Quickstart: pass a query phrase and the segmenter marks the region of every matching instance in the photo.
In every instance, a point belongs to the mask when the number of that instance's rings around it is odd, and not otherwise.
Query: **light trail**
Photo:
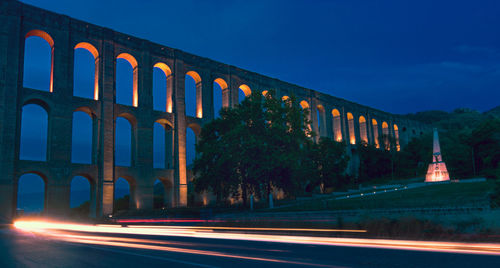
[[[201,238],[239,240],[271,242],[336,246],[362,247],[405,250],[426,251],[456,253],[479,254],[500,255],[500,244],[494,243],[476,243],[422,241],[378,239],[348,238],[322,237],[290,235],[262,234],[255,234],[240,232],[236,228],[230,232],[216,232],[217,228],[211,227],[156,226],[134,226],[124,227],[117,225],[91,225],[36,221],[18,221],[13,225],[18,229],[41,234],[48,234],[48,231],[69,231],[111,234],[150,235],[163,236],[171,236]],[[279,230],[279,228],[265,228],[269,230]],[[58,237],[59,233],[55,232],[53,237]],[[91,241],[101,241],[92,237]],[[119,243],[111,241],[106,241],[110,243]],[[73,242],[79,242],[76,238]],[[124,241],[127,242],[138,242],[136,241]],[[87,242],[90,240],[81,239]]]

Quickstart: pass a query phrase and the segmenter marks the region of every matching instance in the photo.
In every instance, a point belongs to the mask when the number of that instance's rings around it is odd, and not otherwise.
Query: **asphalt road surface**
[[[292,266],[329,267],[494,267],[500,267],[500,256],[483,254],[466,254],[413,250],[392,249],[355,246],[340,246],[293,243],[191,237],[180,234],[170,235],[155,235],[70,231],[53,231],[34,232],[12,228],[0,228],[0,267],[158,267],[162,266],[179,267],[284,267]]]

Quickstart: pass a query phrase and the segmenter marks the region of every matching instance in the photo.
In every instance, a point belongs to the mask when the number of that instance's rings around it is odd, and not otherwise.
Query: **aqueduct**
[[[214,118],[214,90],[221,90],[222,106],[231,107],[239,103],[239,94],[249,95],[253,90],[262,91],[273,89],[282,99],[295,94],[304,109],[310,109],[313,130],[321,136],[325,136],[354,145],[362,141],[379,146],[378,137],[384,134],[394,137],[398,144],[404,145],[412,137],[429,130],[427,126],[398,115],[388,113],[202,57],[57,14],[15,1],[0,1],[0,126],[1,166],[0,189],[0,216],[10,220],[15,214],[19,179],[24,173],[38,174],[45,181],[45,212],[51,215],[66,214],[69,208],[71,178],[81,175],[89,180],[91,187],[91,210],[94,217],[113,213],[114,184],[118,178],[125,178],[131,185],[131,198],[134,209],[148,209],[153,207],[153,183],[159,178],[167,190],[165,206],[186,206],[190,173],[186,166],[186,132],[189,127],[198,135],[202,125]],[[40,160],[27,160],[20,157],[23,107],[34,104],[47,114],[46,153]],[[42,38],[50,47],[50,84],[46,90],[33,89],[24,84],[25,42],[32,37]],[[72,158],[72,122],[76,112],[82,112],[90,117],[92,146],[89,164],[73,163]],[[95,66],[92,92],[85,97],[74,95],[74,58],[76,49],[84,49],[92,55]],[[117,165],[115,148],[116,130],[115,125],[122,121],[131,128],[131,151],[128,165]],[[131,66],[132,84],[129,102],[117,99],[116,65],[119,60],[128,62]],[[165,165],[158,167],[153,166],[153,130],[156,123],[165,129]],[[153,71],[156,67],[165,77],[164,110],[154,110]],[[185,83],[187,78],[194,79],[196,100],[194,107],[186,107]],[[196,111],[192,116],[185,112],[190,109]]]

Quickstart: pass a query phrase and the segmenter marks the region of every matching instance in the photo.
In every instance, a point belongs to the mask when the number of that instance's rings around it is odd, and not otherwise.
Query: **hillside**
[[[465,183],[456,183],[432,185],[424,187],[404,190],[376,195],[367,195],[348,199],[336,200],[333,198],[321,198],[310,200],[291,206],[273,209],[273,211],[302,211],[325,210],[342,210],[365,209],[387,209],[410,208],[450,207],[470,206],[471,207],[482,207],[487,205],[489,201],[488,196],[494,187],[494,181],[485,181],[487,182]]]

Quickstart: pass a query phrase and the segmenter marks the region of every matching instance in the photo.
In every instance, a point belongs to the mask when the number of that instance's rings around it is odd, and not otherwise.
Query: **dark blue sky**
[[[23,0],[27,3],[162,44],[243,68],[390,112],[405,113],[433,109],[453,110],[458,107],[467,107],[484,111],[500,104],[500,1],[280,1],[137,1],[133,0],[111,1],[91,0],[81,1]]]

